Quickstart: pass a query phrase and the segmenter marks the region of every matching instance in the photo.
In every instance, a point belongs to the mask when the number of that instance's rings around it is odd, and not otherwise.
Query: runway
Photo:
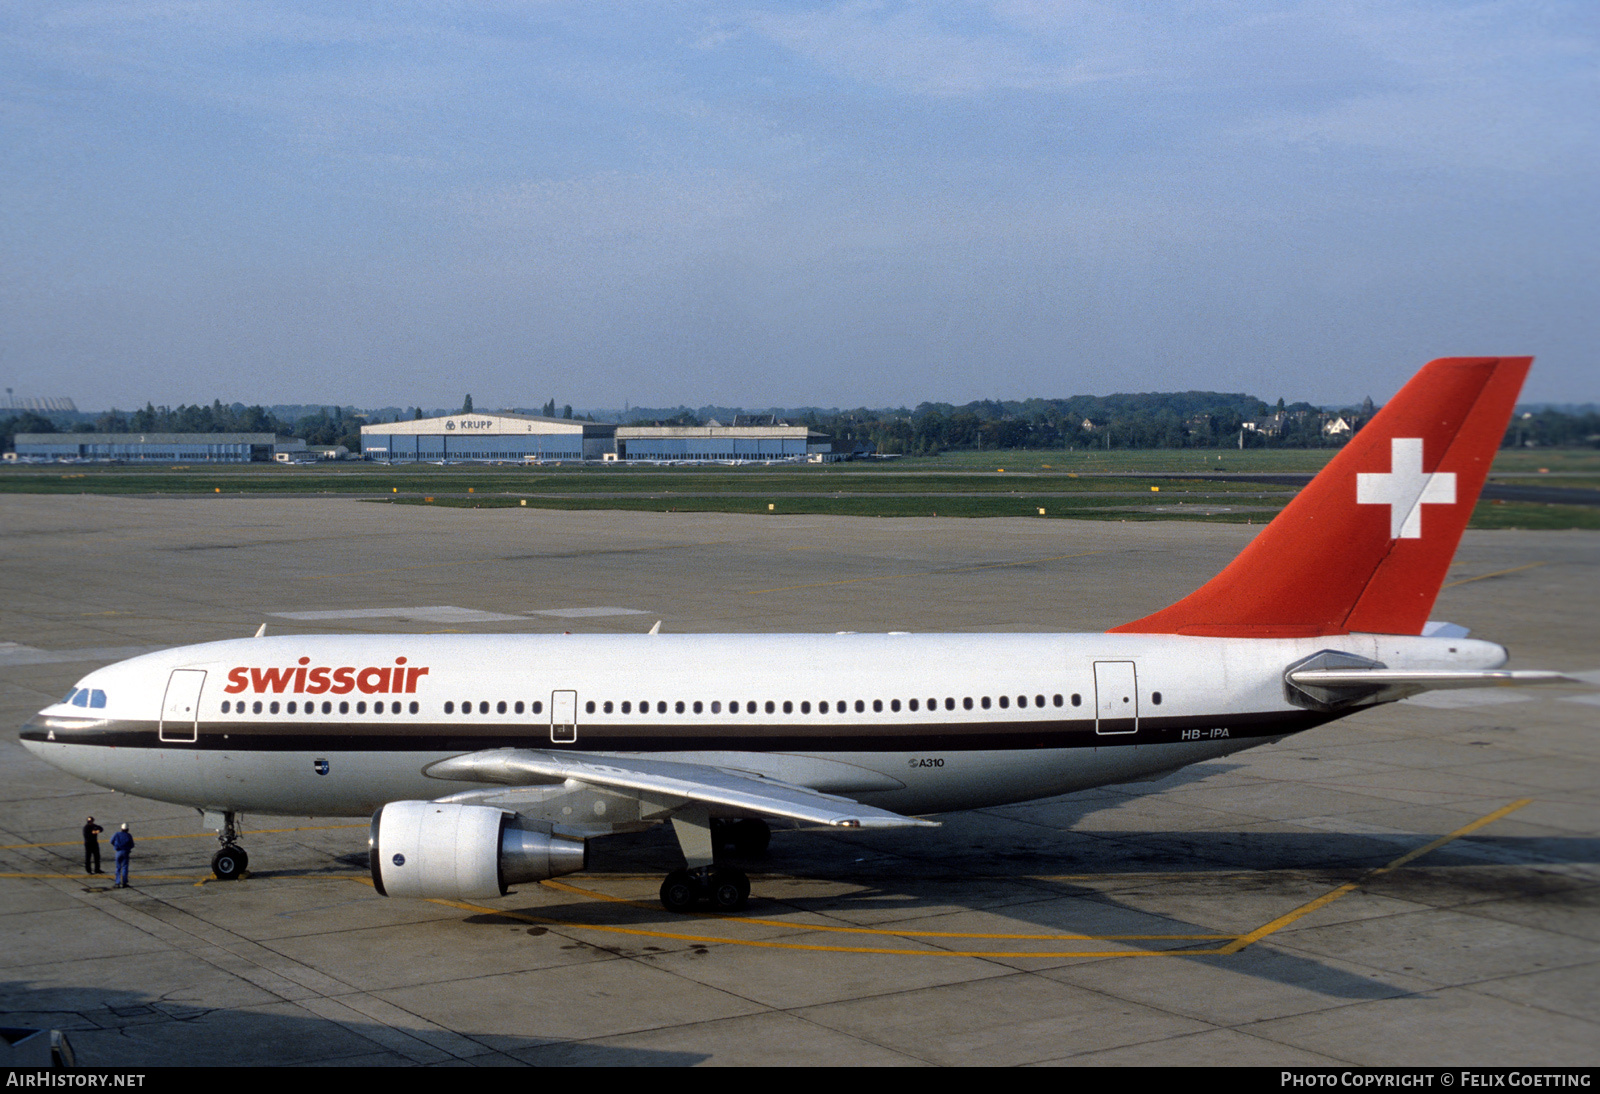
[[[751,907],[735,917],[669,915],[653,896],[677,849],[664,831],[595,842],[589,870],[479,904],[384,900],[366,882],[366,824],[342,819],[246,817],[252,876],[229,884],[209,879],[214,840],[191,811],[92,788],[30,758],[8,733],[0,743],[0,887],[7,1024],[66,1029],[83,1064],[216,1064],[1294,1064],[1595,1065],[1600,1049],[1600,689],[1435,693],[1146,783],[943,817],[944,828],[886,833],[780,832],[752,873]],[[420,508],[327,499],[0,497],[0,714],[13,730],[92,667],[146,649],[269,632],[643,632],[874,631],[1099,631],[1178,599],[1221,568],[1257,529],[1230,525]],[[1514,666],[1600,675],[1600,533],[1468,531],[1434,615],[1512,648]],[[83,875],[78,830],[91,812],[108,831],[127,820],[139,840],[129,891]]]

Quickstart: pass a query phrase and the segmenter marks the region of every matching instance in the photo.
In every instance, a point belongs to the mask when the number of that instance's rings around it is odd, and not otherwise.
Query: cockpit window
[[[70,704],[73,700],[74,696],[78,693],[78,689],[75,687],[70,689],[64,698],[60,701],[62,705]]]
[[[104,691],[99,689],[94,689],[91,693],[89,705],[92,708],[104,708],[106,704],[106,695]]]
[[[90,690],[86,688],[76,690],[76,694],[72,697],[71,702],[72,706],[87,707],[90,699]]]

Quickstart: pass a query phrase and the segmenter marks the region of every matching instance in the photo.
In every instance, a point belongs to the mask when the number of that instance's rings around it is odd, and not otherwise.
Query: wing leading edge
[[[498,749],[471,753],[437,762],[424,769],[431,778],[516,785],[561,783],[570,780],[591,786],[725,808],[737,812],[828,826],[849,828],[936,827],[938,822],[909,817],[801,786],[708,765],[672,761],[523,749]]]

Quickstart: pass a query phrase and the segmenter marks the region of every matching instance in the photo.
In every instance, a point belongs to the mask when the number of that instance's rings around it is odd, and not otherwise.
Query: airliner
[[[242,813],[371,817],[368,860],[376,890],[390,897],[477,899],[585,868],[589,840],[670,822],[686,862],[663,879],[660,900],[671,911],[744,908],[750,881],[729,859],[764,850],[772,824],[845,829],[930,826],[944,812],[1026,801],[1159,774],[1270,742],[1426,690],[1564,681],[1558,673],[1504,670],[1507,650],[1428,617],[1499,444],[1532,358],[1443,358],[1426,365],[1217,577],[1174,605],[1101,634],[510,635],[266,636],[200,644],[141,656],[93,672],[22,728],[24,746],[55,766],[110,789],[197,808],[221,841],[211,867],[224,880],[246,871],[237,820]]]

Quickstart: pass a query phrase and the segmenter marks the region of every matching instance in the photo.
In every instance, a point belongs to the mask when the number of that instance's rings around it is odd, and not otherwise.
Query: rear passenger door
[[[1102,735],[1132,734],[1137,732],[1138,724],[1137,692],[1135,663],[1130,661],[1098,661],[1094,663],[1096,700],[1096,733]]]

